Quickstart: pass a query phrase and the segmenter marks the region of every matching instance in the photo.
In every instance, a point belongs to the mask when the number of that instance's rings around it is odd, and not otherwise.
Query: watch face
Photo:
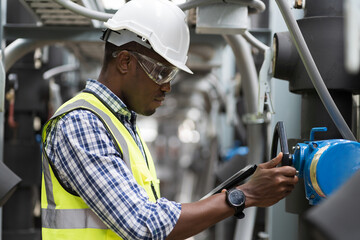
[[[228,198],[231,203],[235,206],[239,206],[243,204],[245,200],[243,193],[239,190],[235,190],[230,192]]]

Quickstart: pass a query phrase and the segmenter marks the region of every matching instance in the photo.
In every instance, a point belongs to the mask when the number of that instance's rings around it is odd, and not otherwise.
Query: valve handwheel
[[[288,149],[288,146],[286,134],[284,125],[282,121],[280,121],[276,124],[273,136],[272,144],[271,149],[271,159],[276,157],[277,153],[278,142],[280,139],[280,145],[281,151],[283,154],[282,161],[282,165],[285,166],[291,166],[292,164],[292,159]]]

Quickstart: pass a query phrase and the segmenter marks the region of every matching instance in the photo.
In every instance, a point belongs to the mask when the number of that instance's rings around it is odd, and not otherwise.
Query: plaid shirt
[[[162,198],[158,199],[156,203],[150,202],[144,189],[138,185],[131,172],[122,159],[121,153],[118,152],[109,134],[100,120],[92,112],[85,110],[75,110],[54,121],[48,129],[47,138],[44,144],[47,155],[58,173],[60,180],[68,187],[78,193],[85,202],[100,218],[110,228],[124,239],[164,239],[171,231],[179,218],[181,210],[181,204]],[[136,113],[128,110],[124,103],[105,86],[95,80],[88,80],[86,90],[93,92],[108,104],[133,137],[145,156],[143,148],[136,131]]]

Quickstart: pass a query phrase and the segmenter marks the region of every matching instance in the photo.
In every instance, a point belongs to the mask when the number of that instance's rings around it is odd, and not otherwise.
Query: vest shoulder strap
[[[108,131],[113,140],[115,145],[123,156],[123,159],[128,167],[131,169],[130,161],[130,157],[127,143],[124,137],[111,119],[110,116],[101,109],[92,104],[88,101],[83,98],[82,99],[82,95],[90,95],[96,98],[96,97],[89,93],[81,93],[76,96],[77,100],[68,103],[61,108],[52,116],[50,120],[56,118],[60,116],[76,109],[85,109],[90,111],[96,115],[103,123],[105,127]]]

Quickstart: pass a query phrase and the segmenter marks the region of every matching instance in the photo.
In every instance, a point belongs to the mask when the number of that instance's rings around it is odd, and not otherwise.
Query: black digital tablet
[[[255,164],[253,165],[249,165],[242,169],[237,172],[229,178],[215,188],[203,197],[202,196],[201,200],[209,197],[210,196],[215,194],[221,192],[222,189],[226,189],[228,190],[238,185],[245,180],[254,173],[257,167],[257,165]]]

